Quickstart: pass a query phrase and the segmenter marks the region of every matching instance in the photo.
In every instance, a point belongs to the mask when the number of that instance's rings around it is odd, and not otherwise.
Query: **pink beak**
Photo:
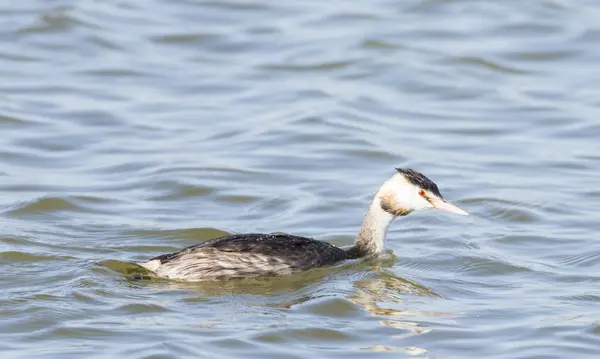
[[[456,214],[465,215],[469,215],[469,213],[458,207],[442,199],[436,198],[435,197],[430,199],[430,203],[437,209]]]

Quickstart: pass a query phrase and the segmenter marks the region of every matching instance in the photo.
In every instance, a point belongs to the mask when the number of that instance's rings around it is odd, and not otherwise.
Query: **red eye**
[[[418,192],[420,196],[425,196],[425,194],[426,194],[424,190],[420,189],[422,190],[418,190],[420,191]]]

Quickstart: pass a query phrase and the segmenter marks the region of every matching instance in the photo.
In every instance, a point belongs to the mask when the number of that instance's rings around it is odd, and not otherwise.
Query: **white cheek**
[[[414,208],[418,210],[428,210],[434,208],[432,204],[424,197],[421,196],[417,194],[414,199],[415,203]]]
[[[413,210],[418,210],[423,208],[429,203],[417,194],[419,193],[414,193],[411,191],[405,191],[404,196],[398,196],[398,202],[403,204],[404,207]]]

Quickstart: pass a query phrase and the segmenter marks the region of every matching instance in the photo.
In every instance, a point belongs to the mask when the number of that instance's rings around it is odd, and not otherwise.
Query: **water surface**
[[[0,3],[0,338],[1,358],[316,358],[597,358],[600,353],[600,258],[598,202],[600,88],[599,3],[592,1],[502,1],[432,0],[349,2],[237,0],[109,1],[33,1]],[[394,166],[413,166],[434,180],[447,198],[473,213],[468,217],[416,212],[394,224],[389,233],[389,254],[377,261],[271,279],[195,284],[130,279],[134,267],[128,264],[228,233],[283,231],[348,245],[353,242],[373,192],[394,172]]]

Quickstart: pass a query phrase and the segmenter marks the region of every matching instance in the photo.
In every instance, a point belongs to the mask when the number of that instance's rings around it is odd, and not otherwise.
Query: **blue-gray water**
[[[204,1],[31,0],[0,3],[0,353],[2,358],[485,358],[489,359],[592,358],[600,357],[600,195],[598,175],[600,170],[600,3],[590,0],[472,1],[462,0],[296,1],[236,0]],[[471,212],[470,218],[436,213],[414,213],[392,225],[387,243],[391,252],[381,260],[347,268],[324,269],[284,278],[187,285],[164,281],[130,281],[128,264],[231,232],[285,231],[346,245],[351,244],[373,193],[394,171],[393,166],[412,166],[436,181],[446,197]]]

